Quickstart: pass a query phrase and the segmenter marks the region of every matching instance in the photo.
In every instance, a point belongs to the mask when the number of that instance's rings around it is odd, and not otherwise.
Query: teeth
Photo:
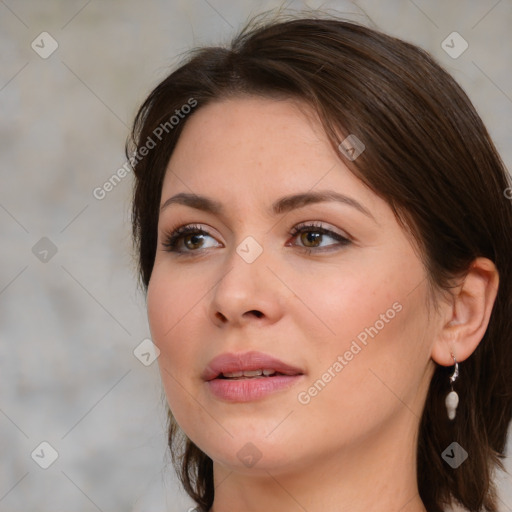
[[[253,370],[251,371],[244,371],[243,373],[244,377],[252,377],[261,376],[263,372],[261,371],[263,370]]]
[[[272,375],[277,372],[272,369],[259,369],[257,370],[251,370],[232,372],[224,372],[222,375],[227,378],[255,377],[265,375],[263,376],[268,376]]]
[[[229,378],[233,378],[242,377],[244,373],[245,372],[239,371],[237,372],[224,372],[222,375],[225,377]]]

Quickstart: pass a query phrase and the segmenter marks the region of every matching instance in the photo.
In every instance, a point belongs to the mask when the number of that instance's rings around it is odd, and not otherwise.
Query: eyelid
[[[187,232],[187,231],[202,232],[211,236],[215,238],[219,238],[218,231],[208,224],[190,222],[192,223],[177,223],[167,228],[167,227],[161,229],[161,236],[166,237],[173,234]]]
[[[330,232],[346,239],[353,240],[353,237],[349,233],[334,226],[329,223],[325,223],[321,221],[304,221],[294,225],[290,231],[295,232],[300,229],[305,228],[313,228],[325,231],[326,232]]]

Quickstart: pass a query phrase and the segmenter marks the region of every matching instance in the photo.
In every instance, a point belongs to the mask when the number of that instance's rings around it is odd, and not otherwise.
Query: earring
[[[454,361],[454,372],[450,378],[451,390],[446,397],[445,403],[447,410],[448,418],[452,421],[456,415],[456,411],[459,401],[459,397],[456,391],[453,390],[453,384],[459,375],[458,364],[453,354],[451,354]]]

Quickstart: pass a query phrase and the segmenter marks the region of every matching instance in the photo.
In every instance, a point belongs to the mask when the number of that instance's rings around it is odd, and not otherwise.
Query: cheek
[[[353,262],[345,267],[317,272],[313,276],[304,273],[295,280],[297,296],[308,298],[304,301],[310,310],[295,318],[302,323],[301,330],[313,333],[316,326],[317,335],[313,340],[315,347],[315,360],[311,366],[310,384],[319,379],[334,383],[326,385],[333,393],[323,392],[324,400],[332,401],[331,406],[346,400],[353,411],[358,401],[372,400],[382,394],[393,394],[386,388],[386,384],[400,393],[407,393],[407,386],[418,384],[424,366],[429,357],[429,340],[427,312],[425,302],[427,288],[421,263],[410,259],[408,265],[404,265],[404,259],[376,260],[370,265],[363,262]],[[339,393],[351,389],[350,395]],[[344,358],[341,364],[337,356]]]
[[[350,341],[360,334],[364,340],[365,329],[372,327],[378,321],[379,332],[383,327],[380,315],[384,315],[386,320],[393,320],[400,306],[395,304],[405,297],[403,280],[398,279],[398,271],[390,266],[350,261],[345,261],[343,265],[318,267],[313,274],[305,269],[300,269],[288,278],[293,284],[293,289],[301,303],[297,303],[297,309],[302,309],[302,315],[296,315],[296,319],[301,323],[308,333],[312,333],[317,341],[331,346],[336,350],[343,348],[346,341],[350,346]]]
[[[430,333],[424,299],[425,289],[421,287],[410,295],[389,294],[373,295],[362,301],[347,301],[342,316],[335,325],[336,333],[330,344],[325,344],[319,358],[321,362],[314,367],[309,385],[317,389],[310,389],[315,396],[310,403],[319,414],[335,410],[350,411],[352,426],[367,424],[371,415],[376,425],[406,408],[421,415],[421,408],[416,399],[421,386],[425,367],[428,363],[430,350]],[[341,423],[345,425],[346,420],[340,417]],[[393,301],[396,296],[401,299]]]
[[[177,422],[181,425],[182,419],[187,417],[187,411],[194,407],[193,400],[190,393],[195,393],[190,384],[190,379],[198,363],[197,352],[197,346],[194,341],[197,337],[193,326],[197,324],[198,306],[198,299],[192,287],[183,286],[178,275],[156,268],[153,272],[148,288],[147,297],[147,306],[148,318],[152,339],[161,352],[158,361],[162,381],[169,406]]]
[[[199,302],[193,286],[186,286],[175,272],[164,271],[157,267],[153,272],[148,288],[147,297],[147,308],[149,325],[153,341],[160,351],[159,363],[162,369],[166,368],[174,374],[184,371],[184,360],[192,356],[188,353],[192,350],[194,337],[190,330],[191,326],[190,319],[198,312],[194,307]],[[165,375],[162,371],[162,375],[165,380]]]
[[[153,341],[161,351],[163,347],[162,343],[168,331],[172,328],[174,318],[176,315],[176,307],[177,303],[174,288],[170,279],[166,279],[160,276],[157,267],[153,271],[148,287],[147,294],[147,306],[148,320]]]
[[[182,323],[186,321],[200,303],[201,295],[204,295],[204,283],[195,283],[193,274],[185,279],[176,266],[166,265],[166,261],[155,265],[148,287],[147,296],[147,309],[150,328],[156,344],[160,343],[165,344],[179,328]]]

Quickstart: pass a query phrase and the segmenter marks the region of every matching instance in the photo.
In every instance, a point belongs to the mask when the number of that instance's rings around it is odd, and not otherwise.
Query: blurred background
[[[113,187],[103,185],[125,164],[124,143],[137,108],[153,87],[175,66],[181,54],[195,45],[227,43],[250,16],[280,6],[291,10],[322,7],[414,43],[431,52],[467,91],[489,130],[509,170],[512,164],[512,2],[508,0],[372,0],[323,2],[230,0],[109,0],[0,0],[0,226],[1,240],[0,297],[0,512],[101,511],[163,512],[186,511],[192,504],[177,484],[166,451],[166,409],[157,366],[146,339],[150,337],[143,294],[138,290],[130,237],[130,201],[132,178],[130,172]],[[499,473],[500,512],[512,511],[512,477]]]

